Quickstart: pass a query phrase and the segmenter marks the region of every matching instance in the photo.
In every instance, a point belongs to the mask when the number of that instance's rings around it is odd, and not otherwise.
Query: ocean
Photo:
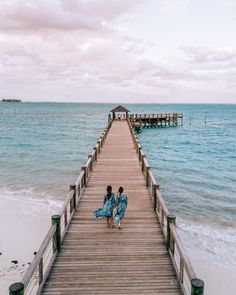
[[[236,147],[236,105],[153,104],[125,105],[131,112],[146,113],[183,112],[184,116],[183,126],[164,128],[145,128],[138,136],[157,181],[160,185],[163,196],[170,211],[176,213],[178,229],[188,253],[194,258],[212,262],[231,269],[236,270]],[[107,104],[44,103],[0,103],[0,198],[11,199],[21,202],[25,210],[32,210],[37,216],[60,206],[65,198],[70,184],[73,184],[80,171],[80,167],[84,164],[107,122],[108,113],[115,105]]]

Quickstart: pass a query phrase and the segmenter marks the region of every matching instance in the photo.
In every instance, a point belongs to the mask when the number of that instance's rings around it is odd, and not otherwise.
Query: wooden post
[[[52,218],[52,224],[56,224],[56,229],[55,236],[56,234],[55,238],[56,250],[59,251],[61,250],[61,216],[59,215],[54,215],[50,218]]]
[[[154,210],[156,213],[157,199],[156,188],[156,184],[153,184],[152,188],[153,190],[152,194],[153,196],[153,202]]]
[[[9,295],[24,295],[24,284],[20,282],[19,282],[12,284],[9,288]]]
[[[66,227],[68,222],[67,219],[67,208],[64,213],[64,223],[66,229]]]
[[[155,212],[157,208],[157,195],[156,190],[160,188],[160,185],[158,184],[154,184],[153,187],[153,192],[154,204],[154,208]],[[159,209],[158,210],[159,212]]]
[[[91,159],[89,167],[90,173],[92,171],[93,163],[93,159],[91,153],[89,156],[88,154],[88,159],[92,158]]]
[[[184,261],[181,255],[180,258],[180,279],[183,284],[184,269]]]
[[[100,140],[97,141],[98,145],[98,153],[100,153],[101,148],[100,144]]]
[[[81,185],[82,184],[78,183],[77,190],[78,200],[80,195],[81,189]]]
[[[108,115],[108,125],[110,123],[111,117],[110,112]]]
[[[41,257],[39,265],[39,286],[40,286],[43,280],[43,257]]]
[[[101,147],[103,147],[104,142],[105,138],[105,134],[107,133],[103,133],[101,137],[100,136],[101,143]]]
[[[160,210],[160,202],[158,197],[157,196],[156,201],[157,201],[156,208],[159,214]],[[156,186],[156,190],[160,190],[160,186],[158,183]]]
[[[205,125],[207,122],[207,117],[205,115]]]
[[[204,283],[201,279],[195,278],[191,280],[191,295],[204,295]]]
[[[92,148],[95,150],[95,161],[97,161],[97,148],[96,147]]]
[[[174,248],[172,244],[172,239],[170,229],[170,223],[176,224],[176,216],[173,214],[168,214],[167,217],[167,250],[170,250],[174,255]]]
[[[149,187],[149,173],[150,167],[148,166],[146,166],[146,186]]]
[[[146,157],[143,153],[142,160],[142,172],[144,172],[144,158]]]
[[[141,160],[141,153],[142,147],[139,147],[138,153],[139,157],[139,163]]]
[[[72,198],[73,200],[73,204],[72,202],[73,206],[73,209],[77,208],[76,207],[76,185],[74,184],[72,185],[70,185],[70,190],[74,191],[73,192],[73,196]]]
[[[86,166],[82,166],[81,169],[83,172],[84,170],[84,178],[83,176],[84,180],[83,182],[85,183],[83,183],[86,188],[87,182],[87,177],[86,173],[87,175],[86,171],[86,169],[87,171]]]

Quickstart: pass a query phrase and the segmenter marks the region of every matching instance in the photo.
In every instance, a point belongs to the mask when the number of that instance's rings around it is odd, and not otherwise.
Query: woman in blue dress
[[[123,187],[120,187],[118,191],[118,193],[116,199],[117,213],[116,211],[115,220],[116,224],[118,224],[119,229],[122,229],[123,227],[123,221],[125,213],[127,208],[128,202],[128,196],[122,192],[124,192],[124,191]]]
[[[115,196],[113,192],[112,191],[112,186],[109,185],[107,188],[107,191],[104,196],[103,208],[99,208],[93,212],[96,218],[103,217],[101,218],[106,218],[108,228],[112,228],[113,210],[113,209],[115,205]]]

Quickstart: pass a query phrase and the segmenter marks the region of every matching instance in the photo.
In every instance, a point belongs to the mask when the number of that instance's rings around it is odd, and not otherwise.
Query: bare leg
[[[109,219],[111,218],[106,218],[107,223],[107,227],[110,228],[110,220]]]
[[[108,218],[109,222],[109,223],[108,227],[111,228],[113,228],[112,222],[112,218]]]
[[[120,219],[119,221],[118,228],[121,229],[123,228],[123,219]]]

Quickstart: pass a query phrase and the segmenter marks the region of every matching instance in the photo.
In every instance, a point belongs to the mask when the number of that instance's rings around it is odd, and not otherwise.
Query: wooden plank
[[[146,186],[146,182],[141,170],[134,145],[127,122],[122,120],[113,122],[95,166],[80,200],[79,205],[67,230],[61,251],[55,261],[41,294],[46,295],[67,295],[132,294],[166,294],[173,295],[182,294],[179,283],[166,247],[160,224],[153,209],[150,193]],[[123,186],[129,197],[129,201],[124,223],[124,227],[121,231],[116,228],[107,229],[105,220],[96,220],[91,212],[102,205],[104,193],[108,184],[113,185],[113,191],[117,192],[119,186]]]

